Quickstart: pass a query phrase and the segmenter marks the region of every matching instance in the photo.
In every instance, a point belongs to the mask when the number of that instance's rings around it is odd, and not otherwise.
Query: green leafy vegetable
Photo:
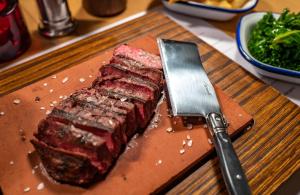
[[[254,27],[251,32],[249,41],[248,42],[248,48],[252,56],[258,60],[264,63],[279,67],[300,71],[300,13],[291,13],[289,10],[285,9],[281,14],[279,18],[275,19],[271,13],[266,13],[263,17]]]

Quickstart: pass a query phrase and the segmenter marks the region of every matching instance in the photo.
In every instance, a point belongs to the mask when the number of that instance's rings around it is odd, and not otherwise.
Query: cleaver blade
[[[247,180],[239,160],[235,152],[228,134],[227,129],[228,125],[221,111],[218,99],[214,89],[203,67],[199,54],[197,45],[193,43],[162,39],[157,39],[162,60],[163,70],[165,75],[167,86],[169,101],[171,105],[172,113],[175,116],[203,116],[206,120],[219,159],[221,171],[229,194],[236,195],[249,195],[251,192]]]

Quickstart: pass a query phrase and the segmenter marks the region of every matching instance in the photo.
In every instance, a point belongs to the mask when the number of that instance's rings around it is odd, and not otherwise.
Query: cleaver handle
[[[242,168],[239,160],[235,152],[231,141],[229,136],[227,132],[227,123],[223,117],[221,113],[210,113],[206,118],[210,132],[213,138],[213,142],[220,162],[221,171],[229,194],[234,195],[251,195],[251,191],[248,184],[247,179]]]

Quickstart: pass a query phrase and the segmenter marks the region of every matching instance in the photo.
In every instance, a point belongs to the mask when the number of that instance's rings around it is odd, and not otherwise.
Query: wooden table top
[[[300,108],[291,102],[271,87],[266,85],[236,64],[230,61],[212,48],[211,47],[204,57],[208,60],[224,59],[217,62],[220,65],[212,69],[208,70],[210,79],[232,97],[249,113],[253,116],[256,122],[255,126],[234,141],[234,146],[245,170],[252,190],[254,194],[268,194],[274,191],[298,169],[300,168],[300,152],[299,148],[300,140]],[[72,66],[78,62],[86,60],[97,53],[131,39],[149,32],[153,33],[158,36],[163,35],[169,38],[174,38],[184,40],[194,41],[200,44],[202,41],[176,24],[172,22],[160,12],[154,11],[150,11],[147,15],[80,41],[7,70],[0,72],[0,95],[3,95],[34,82],[44,77]],[[200,194],[216,194],[225,192],[225,187],[218,166],[218,162],[215,155],[211,155],[205,163],[195,165],[188,173],[178,178],[172,186],[164,186],[164,188],[158,190],[158,192],[165,192],[169,190],[170,194],[182,193],[187,194],[193,193]],[[261,0],[256,10],[263,10],[262,5],[267,5],[276,11],[280,11],[285,5],[279,0],[275,0],[268,4],[266,0]],[[234,35],[232,31],[236,19],[228,23],[211,22],[225,31],[229,34]],[[299,10],[300,5],[291,0],[286,0],[287,5],[293,10]],[[179,184],[175,188],[174,184]],[[275,4],[279,7],[274,8]]]

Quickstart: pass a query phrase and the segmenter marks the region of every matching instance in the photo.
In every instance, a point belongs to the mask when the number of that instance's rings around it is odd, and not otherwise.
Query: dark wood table
[[[149,32],[156,36],[196,42],[205,46],[206,50],[202,57],[205,61],[204,65],[212,82],[222,89],[236,101],[249,113],[255,118],[255,126],[235,139],[234,146],[245,171],[254,194],[271,194],[300,167],[300,123],[300,108],[271,87],[267,85],[227,58],[184,29],[173,22],[160,12],[151,10],[147,15],[80,41],[7,70],[0,73],[0,95],[4,95],[52,74],[63,70],[89,58],[100,52],[136,37],[143,35]],[[169,184],[160,188],[155,192],[163,192],[189,194],[193,193],[200,194],[212,194],[227,193],[218,166],[218,161],[214,153],[202,161],[196,163],[175,179]],[[207,62],[215,62],[216,66],[207,66]]]

